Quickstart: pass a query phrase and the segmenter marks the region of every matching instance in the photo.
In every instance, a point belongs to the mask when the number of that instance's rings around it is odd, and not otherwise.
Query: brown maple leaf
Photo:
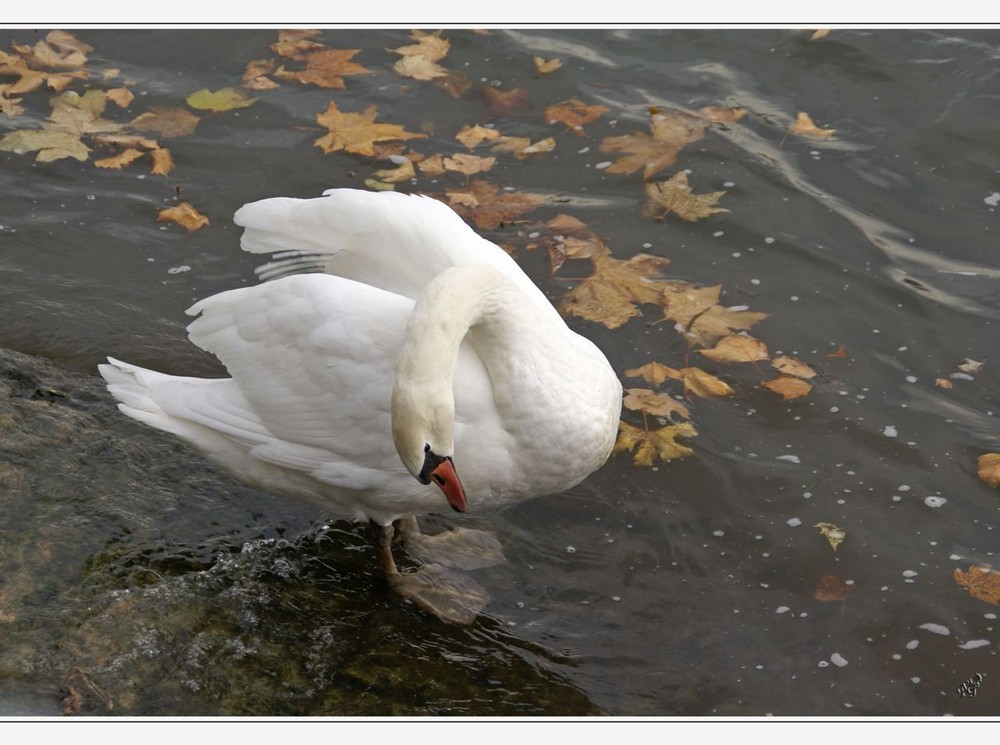
[[[377,107],[373,104],[360,113],[340,111],[332,100],[326,111],[319,114],[316,119],[319,124],[327,128],[329,132],[315,141],[315,145],[321,148],[325,154],[342,150],[361,155],[374,156],[374,142],[406,140],[417,138],[426,138],[425,134],[408,132],[400,125],[388,123],[376,123]]]
[[[472,149],[485,142],[497,139],[501,136],[500,132],[495,129],[490,128],[479,125],[473,126],[465,126],[455,135],[455,139],[462,143],[465,147]]]
[[[550,260],[551,271],[554,275],[567,259],[581,259],[590,258],[600,251],[609,252],[600,237],[578,218],[564,214],[559,214],[547,223],[548,233],[543,241]]]
[[[771,362],[772,366],[782,374],[789,375],[804,379],[808,379],[816,376],[818,374],[810,366],[798,359],[785,355],[774,358]]]
[[[150,107],[149,111],[140,115],[126,125],[128,129],[143,132],[154,132],[163,137],[172,138],[184,136],[193,133],[200,119],[197,115],[182,107]]]
[[[279,30],[278,41],[270,45],[271,50],[282,56],[297,60],[302,59],[306,53],[325,48],[322,43],[311,41],[315,37],[320,35],[320,31],[312,29]]]
[[[624,452],[632,453],[634,465],[651,468],[657,460],[666,461],[690,456],[695,453],[691,448],[677,442],[677,438],[690,438],[698,435],[693,425],[688,422],[673,424],[654,430],[640,429],[621,420],[619,427],[619,433],[612,454]]]
[[[241,85],[246,88],[253,90],[268,90],[279,88],[280,85],[267,77],[275,71],[277,64],[274,59],[261,59],[251,61],[247,64],[241,81]]]
[[[679,380],[683,378],[683,374],[678,370],[654,361],[637,368],[625,370],[624,375],[627,377],[640,377],[652,384],[657,386],[669,379],[675,379]]]
[[[592,122],[610,110],[607,106],[599,105],[589,105],[576,99],[570,99],[553,105],[546,108],[544,114],[546,122],[550,124],[558,122],[564,123],[571,131],[580,136],[585,134],[583,125]]]
[[[494,118],[505,116],[515,110],[521,110],[530,108],[527,91],[520,89],[516,89],[508,91],[502,91],[495,87],[488,86],[481,89],[481,95]]]
[[[704,134],[706,122],[692,115],[672,110],[667,113],[656,112],[651,115],[650,135],[642,132],[605,138],[599,146],[600,151],[606,153],[625,153],[607,168],[607,172],[629,174],[643,168],[643,178],[647,179],[674,163],[679,152],[683,147],[701,138]]]
[[[547,202],[549,198],[544,195],[512,191],[501,191],[499,186],[482,179],[475,179],[462,189],[446,189],[447,202],[461,215],[471,220],[481,229],[489,230],[494,229]]]
[[[274,71],[273,76],[277,79],[315,85],[322,88],[333,89],[345,89],[344,75],[371,74],[372,71],[351,60],[361,49],[324,49],[307,53],[301,58],[307,64],[304,69],[292,71],[286,70],[283,66]]]
[[[626,395],[623,400],[623,405],[630,410],[638,411],[655,416],[664,417],[670,417],[675,414],[685,419],[690,419],[690,413],[685,405],[669,396],[647,389],[631,388],[626,390]]]
[[[669,214],[674,214],[684,220],[693,222],[715,213],[729,211],[714,205],[727,192],[721,191],[699,194],[695,194],[688,181],[688,177],[686,171],[681,171],[666,181],[645,183],[647,201],[642,211],[645,216],[661,220]]]
[[[441,30],[430,32],[425,32],[418,30],[412,30],[410,35],[417,43],[396,48],[392,51],[405,57],[422,57],[432,62],[437,62],[446,56],[450,48],[450,42],[441,36]]]
[[[767,347],[765,343],[753,337],[745,335],[732,334],[722,337],[711,349],[700,349],[699,353],[716,362],[725,364],[732,363],[754,362],[769,359]]]

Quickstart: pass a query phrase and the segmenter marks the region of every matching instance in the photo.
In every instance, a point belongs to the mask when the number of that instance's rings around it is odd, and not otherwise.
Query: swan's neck
[[[452,455],[454,448],[454,370],[461,343],[471,329],[483,329],[488,337],[503,333],[504,322],[511,317],[512,305],[533,303],[512,282],[494,268],[482,265],[452,267],[442,272],[428,285],[414,308],[397,362],[397,374],[392,400],[393,438],[403,463],[413,473],[422,466],[423,450],[427,444],[440,456]]]

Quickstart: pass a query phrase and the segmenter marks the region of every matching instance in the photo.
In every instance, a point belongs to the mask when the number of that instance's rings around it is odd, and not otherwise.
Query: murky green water
[[[75,697],[82,714],[164,715],[996,715],[1000,698],[996,607],[971,597],[952,578],[971,564],[996,565],[999,496],[976,477],[976,457],[998,447],[996,371],[998,149],[1000,33],[987,30],[835,31],[816,42],[800,31],[586,30],[444,31],[452,46],[440,64],[469,78],[464,96],[392,72],[405,30],[325,30],[317,41],[352,50],[372,73],[346,77],[344,90],[282,84],[249,108],[205,116],[193,134],[168,142],[177,166],[167,177],[151,175],[142,161],[117,172],[69,159],[37,164],[31,156],[0,152],[0,346],[48,359],[54,367],[15,355],[3,356],[0,469],[0,715],[56,714]],[[640,470],[623,455],[571,491],[462,521],[498,533],[510,561],[475,575],[494,597],[484,617],[468,628],[449,627],[397,599],[379,579],[365,530],[230,481],[180,444],[124,419],[102,391],[94,367],[107,354],[167,372],[213,376],[219,366],[186,340],[184,308],[207,295],[252,281],[257,258],[240,253],[231,215],[242,203],[272,195],[313,196],[332,186],[359,186],[390,161],[319,151],[316,117],[333,99],[343,111],[377,105],[379,119],[429,136],[409,146],[425,154],[465,152],[452,138],[463,124],[489,123],[506,134],[557,141],[551,154],[522,160],[506,154],[485,177],[504,187],[553,195],[558,200],[493,231],[555,302],[589,269],[585,261],[551,276],[540,240],[545,221],[563,211],[588,223],[622,260],[641,252],[670,258],[669,277],[723,288],[722,304],[771,314],[752,331],[771,351],[800,357],[820,372],[810,396],[787,403],[760,387],[767,365],[716,366],[699,359],[653,306],[617,330],[575,318],[570,324],[600,344],[620,373],[651,361],[708,368],[735,387],[732,400],[691,399],[695,457]],[[127,111],[106,114],[124,122],[153,106],[178,106],[199,88],[238,86],[248,61],[274,56],[275,31],[80,30],[94,75],[71,89],[104,88],[100,72],[114,67],[137,96]],[[644,218],[642,176],[610,173],[599,145],[606,137],[648,131],[650,107],[695,112],[706,105],[742,106],[748,115],[684,148],[658,179],[685,168],[697,193],[724,190],[722,212],[697,222]],[[545,107],[572,98],[610,108],[580,136],[544,121]],[[191,234],[154,218],[181,195],[209,217],[212,225]],[[46,93],[23,93],[24,115],[0,117],[0,132],[33,127],[50,112]],[[491,112],[480,89],[526,90],[529,107]],[[855,589],[844,602],[813,598],[824,572],[853,581]],[[837,131],[829,140],[785,135],[798,111]],[[399,187],[436,193],[466,185],[454,172]],[[15,29],[3,33],[0,48],[34,43],[45,34]],[[835,553],[813,524],[839,525],[848,535]],[[955,688],[978,671],[987,674],[976,698],[960,696]],[[538,77],[531,56],[560,57],[560,70]],[[966,375],[956,365],[986,356],[982,371]],[[959,373],[947,391],[933,381]]]

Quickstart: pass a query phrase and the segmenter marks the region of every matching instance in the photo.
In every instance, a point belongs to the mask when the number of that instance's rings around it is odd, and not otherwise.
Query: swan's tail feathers
[[[271,437],[231,379],[205,379],[167,375],[108,357],[108,363],[97,366],[106,381],[109,392],[119,401],[118,408],[125,414],[148,425],[176,435],[210,452],[218,447],[219,438],[248,449]]]

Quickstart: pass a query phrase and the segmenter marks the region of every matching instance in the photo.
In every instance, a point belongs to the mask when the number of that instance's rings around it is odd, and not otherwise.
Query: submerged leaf
[[[966,573],[956,568],[953,574],[956,583],[967,588],[970,596],[993,605],[1000,605],[1000,573],[993,571],[991,567],[984,565],[971,565]]]
[[[995,488],[1000,485],[1000,453],[987,453],[979,456],[977,464],[977,472],[980,479],[990,487]]]
[[[692,456],[695,452],[689,447],[677,442],[677,438],[690,438],[697,435],[695,428],[688,422],[669,425],[655,430],[640,429],[622,421],[620,425],[618,438],[612,453],[632,452],[634,465],[650,467],[658,460],[664,461]]]
[[[856,585],[835,574],[824,572],[820,577],[814,592],[814,598],[821,601],[837,601],[844,600],[857,589]]]
[[[218,112],[247,107],[255,103],[258,99],[247,96],[236,88],[228,87],[213,92],[206,88],[197,91],[187,97],[186,103],[194,109],[207,110]]]
[[[813,526],[819,529],[822,534],[826,536],[831,547],[835,551],[846,536],[846,532],[834,524],[825,522],[820,522]]]
[[[645,183],[647,201],[643,209],[643,215],[660,220],[672,213],[685,220],[693,222],[719,212],[729,212],[724,208],[715,207],[718,200],[727,192],[721,191],[699,194],[695,194],[688,181],[688,177],[686,171],[681,171],[666,181]]]
[[[570,99],[553,105],[546,108],[544,113],[545,121],[549,123],[561,122],[567,125],[577,135],[584,135],[583,125],[593,121],[610,110],[607,106],[594,104],[590,105],[576,99]]]

